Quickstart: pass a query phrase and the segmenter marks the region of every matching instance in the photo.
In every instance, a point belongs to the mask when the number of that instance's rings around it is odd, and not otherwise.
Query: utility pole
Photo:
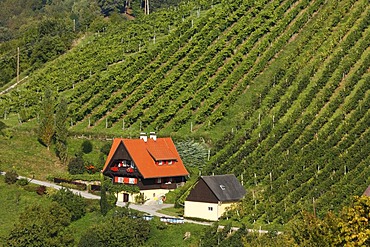
[[[149,15],[150,11],[149,10],[149,0],[145,0],[144,3],[144,13],[147,15]]]
[[[19,59],[20,55],[20,50],[18,46],[17,49],[17,84],[19,81],[19,76],[20,68],[19,64],[20,58]]]

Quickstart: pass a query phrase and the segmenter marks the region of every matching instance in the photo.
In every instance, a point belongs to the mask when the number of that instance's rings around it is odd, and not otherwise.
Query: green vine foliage
[[[228,217],[252,227],[263,225],[281,227],[294,218],[303,209],[313,212],[312,201],[315,201],[317,216],[324,217],[328,211],[338,211],[345,204],[350,202],[350,195],[361,195],[368,185],[369,177],[369,115],[370,99],[369,95],[370,37],[370,14],[368,0],[327,1],[323,0],[273,0],[201,1],[180,2],[174,7],[158,10],[148,16],[141,14],[131,21],[113,21],[101,18],[96,21],[96,33],[89,33],[68,53],[32,72],[27,81],[15,90],[0,96],[0,115],[19,114],[23,107],[27,109],[28,118],[36,118],[41,89],[50,84],[66,98],[71,132],[104,136],[135,137],[140,130],[157,131],[159,135],[176,137],[179,152],[189,170],[202,168],[202,175],[234,173],[246,188],[248,200],[243,200],[239,211],[232,211]],[[203,140],[207,147],[190,140]],[[135,187],[119,188],[110,191],[129,190]],[[207,150],[211,150],[209,160]]]

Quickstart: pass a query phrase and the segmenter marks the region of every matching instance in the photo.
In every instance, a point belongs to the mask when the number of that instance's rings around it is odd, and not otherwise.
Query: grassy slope
[[[9,234],[20,213],[29,205],[40,203],[44,204],[49,202],[49,200],[36,194],[35,192],[29,192],[23,189],[16,185],[9,185],[4,182],[4,176],[0,176],[0,203],[1,207],[0,214],[0,244],[2,238]]]
[[[1,120],[8,126],[15,126],[7,129],[11,133],[10,138],[0,137],[0,148],[1,152],[0,157],[0,170],[7,171],[13,169],[20,175],[31,177],[34,176],[39,179],[45,179],[49,176],[55,176],[62,175],[67,173],[67,166],[60,163],[54,152],[53,146],[48,150],[37,141],[36,126],[35,119],[22,124],[18,124],[16,115],[11,114],[6,120]],[[84,160],[88,162],[96,165],[99,159],[100,149],[106,142],[110,143],[110,141],[96,139],[91,141],[93,145],[93,151],[83,156]],[[68,148],[69,158],[73,157],[76,153],[80,152],[82,143],[88,136],[83,137],[71,135],[68,141]]]
[[[61,164],[51,150],[48,150],[38,142],[35,134],[31,132],[19,131],[14,131],[13,136],[9,139],[0,138],[0,147],[1,151],[0,162],[0,170],[7,171],[12,169],[21,175],[31,177],[34,175],[36,178],[45,179],[49,174],[65,172],[67,168]]]

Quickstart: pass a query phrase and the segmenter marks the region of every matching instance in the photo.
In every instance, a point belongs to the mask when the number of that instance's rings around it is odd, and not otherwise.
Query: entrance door
[[[129,200],[129,194],[128,193],[124,193],[123,196],[123,202],[128,202]]]

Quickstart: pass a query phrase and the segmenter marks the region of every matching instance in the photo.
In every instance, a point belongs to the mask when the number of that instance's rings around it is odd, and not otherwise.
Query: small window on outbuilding
[[[208,211],[213,211],[213,207],[208,207]]]
[[[221,189],[221,190],[225,190],[226,188],[226,186],[225,186],[221,184],[222,185],[219,185]]]

